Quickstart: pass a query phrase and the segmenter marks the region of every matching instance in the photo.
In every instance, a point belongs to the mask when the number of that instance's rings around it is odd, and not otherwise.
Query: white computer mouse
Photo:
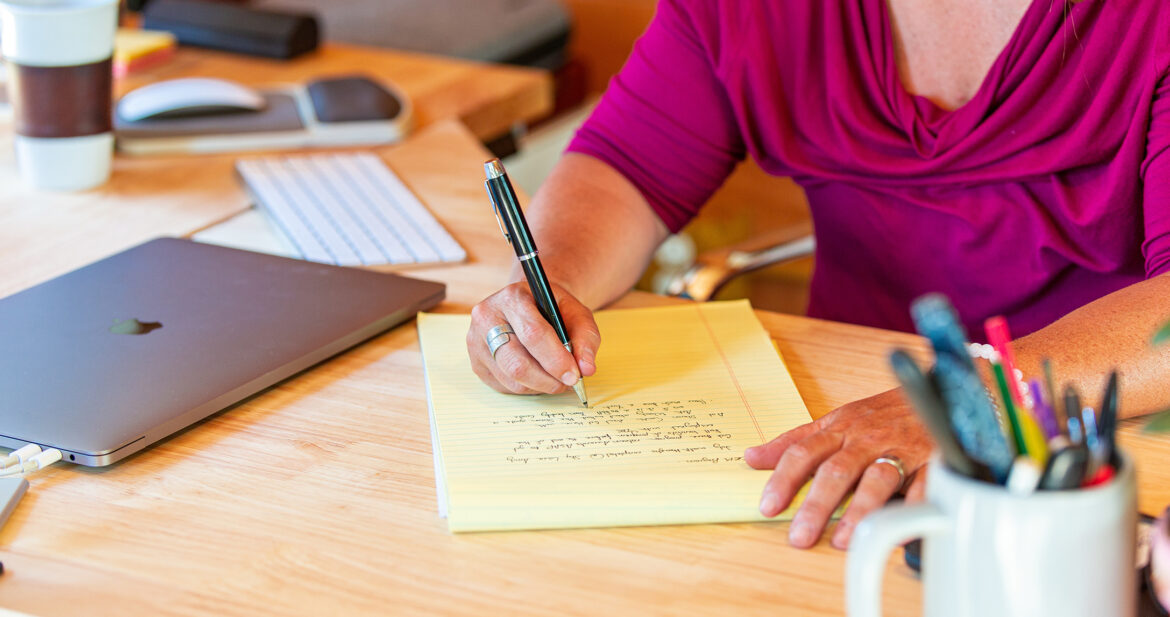
[[[228,80],[209,78],[183,78],[154,83],[135,89],[122,97],[117,106],[117,113],[123,121],[133,122],[150,119],[242,111],[261,111],[267,102],[260,93],[250,88]]]

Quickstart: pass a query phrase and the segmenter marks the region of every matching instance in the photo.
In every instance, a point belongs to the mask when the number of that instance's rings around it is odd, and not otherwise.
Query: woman
[[[1108,367],[1119,366],[1124,378],[1123,415],[1139,415],[1170,403],[1170,360],[1151,351],[1147,339],[1170,308],[1170,108],[1170,4],[1162,0],[740,0],[661,0],[655,20],[533,203],[528,215],[571,332],[575,354],[566,353],[537,312],[524,283],[513,283],[476,306],[467,340],[474,369],[485,382],[506,393],[556,392],[593,371],[599,337],[590,312],[629,290],[662,238],[683,226],[746,154],[772,174],[792,176],[807,192],[819,244],[808,313],[817,317],[909,330],[909,302],[929,290],[950,296],[973,337],[986,317],[1003,313],[1014,327],[1019,368],[1036,376],[1041,357],[1050,357],[1061,376],[1088,392],[1099,392]],[[852,403],[744,453],[752,467],[774,469],[759,506],[768,517],[780,513],[810,476],[813,486],[788,531],[792,545],[814,545],[838,503],[855,489],[854,498],[830,537],[833,546],[846,547],[856,522],[909,483],[910,497],[921,493],[931,441],[897,390]],[[492,359],[483,338],[491,326],[512,324],[521,344],[505,344]]]

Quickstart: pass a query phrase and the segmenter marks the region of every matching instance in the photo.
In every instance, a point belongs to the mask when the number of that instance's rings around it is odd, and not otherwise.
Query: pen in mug
[[[1025,407],[1024,400],[1016,378],[1016,365],[1013,348],[1010,341],[1010,332],[1006,320],[1002,315],[986,319],[984,326],[989,341],[999,354],[1008,383],[1011,399],[1017,409],[1023,411]]]
[[[1066,384],[1063,396],[1066,421],[1068,425],[1070,438],[1075,442],[1077,441],[1073,434],[1074,419],[1078,428],[1084,428],[1081,424],[1081,407],[1079,395],[1075,387],[1071,384]],[[1083,440],[1083,433],[1080,435]]]
[[[1007,418],[1011,440],[1015,447],[1018,454],[1025,455],[1029,454],[1020,422],[1020,417],[1015,406],[1005,373],[1005,368],[1002,364],[993,362],[991,366],[1002,404],[1002,410]]]
[[[1044,391],[1039,380],[1034,379],[1029,382],[1029,386],[1034,404],[1034,416],[1042,428],[1046,439],[1050,440],[1062,434],[1057,421],[1050,398]]]
[[[1073,416],[1068,418],[1068,423],[1067,421],[1070,442],[1074,445],[1084,445],[1085,442],[1081,422],[1081,418],[1078,416]]]
[[[572,345],[549,282],[540,262],[537,249],[510,181],[499,159],[493,159],[485,163],[485,186],[494,209],[501,231],[514,249],[540,313],[553,328],[565,349],[572,355]],[[578,376],[576,383],[572,386],[582,405],[587,406],[586,391],[578,369],[574,368]]]
[[[1067,420],[1060,408],[1057,398],[1058,392],[1056,389],[1051,360],[1047,357],[1043,357],[1041,363],[1044,379],[1046,398],[1050,404],[1056,420],[1058,429],[1066,424]]]
[[[1082,445],[1073,445],[1057,451],[1050,457],[1039,486],[1040,490],[1067,490],[1080,487],[1085,479],[1088,462],[1088,450]]]
[[[1118,419],[1119,383],[1119,375],[1115,369],[1110,375],[1102,401],[1098,420],[1103,453],[1106,464],[1116,466],[1116,430]]]
[[[1096,412],[1090,407],[1084,407],[1081,416],[1081,422],[1084,434],[1084,441],[1089,453],[1089,464],[1087,475],[1092,476],[1104,463],[1104,455],[1101,447],[1100,432],[1097,420]]]
[[[957,440],[968,456],[989,468],[996,482],[1006,482],[1016,452],[1000,426],[999,421],[970,355],[964,330],[953,307],[942,294],[928,294],[915,300],[911,307],[911,314],[918,331],[929,340],[936,354],[934,380],[940,397],[950,418],[951,427]]]
[[[943,461],[952,469],[966,476],[986,481],[994,481],[993,475],[986,465],[970,457],[956,439],[949,415],[945,404],[939,396],[936,386],[930,376],[924,374],[907,352],[898,348],[891,354],[890,361],[896,376],[901,384],[905,394],[934,439],[942,455]]]

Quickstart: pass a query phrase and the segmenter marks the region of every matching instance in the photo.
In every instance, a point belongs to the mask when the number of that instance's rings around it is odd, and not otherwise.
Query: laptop
[[[313,263],[172,238],[161,237],[0,300],[0,447],[16,448],[29,442],[62,450],[63,460],[89,466],[107,466],[285,379],[413,317],[418,311],[432,308],[445,297],[445,285],[385,273]]]

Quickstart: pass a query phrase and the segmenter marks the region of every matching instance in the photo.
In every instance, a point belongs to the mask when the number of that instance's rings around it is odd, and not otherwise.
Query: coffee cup
[[[903,542],[923,537],[921,564],[924,614],[928,617],[1134,617],[1136,609],[1135,563],[1136,507],[1135,472],[1131,460],[1121,456],[1114,479],[1103,485],[1075,490],[1039,491],[1021,495],[1002,486],[959,475],[937,459],[930,464],[925,503],[887,507],[866,517],[855,530],[847,557],[846,597],[848,617],[876,617],[881,614],[881,584],[890,552]]]
[[[34,188],[53,190],[82,190],[101,185],[109,177],[113,151],[112,114],[112,57],[118,10],[118,0],[0,0],[0,52],[8,63],[16,158],[21,177]]]

